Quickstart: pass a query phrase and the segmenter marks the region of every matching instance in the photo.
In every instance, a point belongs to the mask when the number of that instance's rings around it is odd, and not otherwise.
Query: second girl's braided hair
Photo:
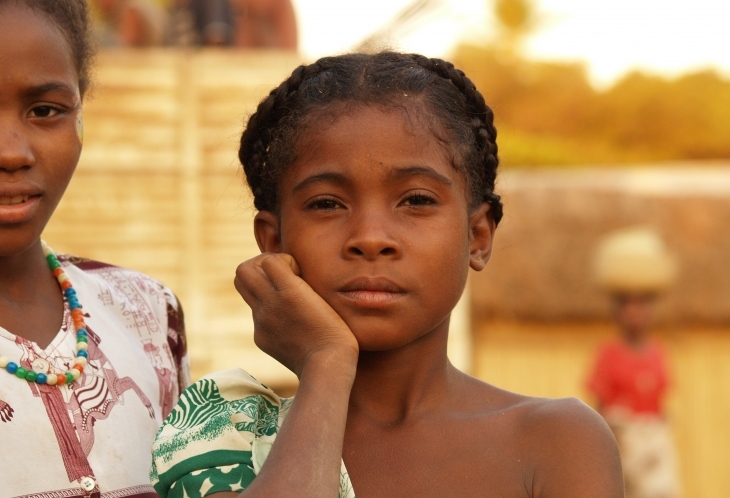
[[[254,205],[259,210],[277,212],[279,205],[279,183],[284,170],[295,161],[297,141],[303,132],[323,117],[346,113],[351,105],[376,105],[386,108],[403,108],[424,114],[432,123],[431,129],[446,148],[456,168],[464,173],[468,181],[472,204],[487,202],[496,224],[502,217],[501,197],[494,192],[498,163],[496,135],[492,112],[472,82],[449,62],[416,54],[382,52],[375,54],[351,54],[323,58],[312,64],[300,66],[264,99],[250,118],[241,138],[239,157],[254,197]]]

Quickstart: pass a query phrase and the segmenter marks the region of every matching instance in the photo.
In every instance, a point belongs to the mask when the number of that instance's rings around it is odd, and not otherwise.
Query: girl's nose
[[[383,257],[397,259],[402,255],[402,247],[399,241],[391,235],[392,231],[388,229],[388,223],[382,216],[374,215],[364,216],[357,220],[352,220],[353,224],[350,236],[346,241],[343,247],[344,254],[346,258],[364,258],[368,260],[373,260]]]
[[[24,168],[28,168],[32,166],[35,161],[31,146],[20,129],[11,123],[0,121],[0,170],[11,172]]]

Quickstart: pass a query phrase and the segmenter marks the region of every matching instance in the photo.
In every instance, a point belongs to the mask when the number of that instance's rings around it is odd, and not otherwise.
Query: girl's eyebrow
[[[446,186],[452,186],[452,181],[432,168],[427,166],[409,166],[411,167],[395,168],[388,174],[389,180],[399,180],[410,177],[419,176],[426,176]],[[292,194],[313,183],[328,182],[344,185],[351,183],[345,174],[333,172],[326,172],[307,177],[292,188]]]
[[[391,171],[388,176],[393,180],[398,180],[415,176],[427,176],[446,186],[452,186],[452,181],[445,176],[439,173],[432,168],[427,166],[410,166],[412,167],[396,168]]]
[[[38,97],[52,91],[60,91],[68,94],[73,97],[77,94],[77,90],[69,85],[62,82],[54,81],[30,87],[23,91],[24,96],[29,98]]]
[[[346,176],[340,173],[330,172],[324,172],[326,173],[317,174],[306,178],[293,187],[292,193],[294,193],[313,183],[328,182],[336,183],[342,185],[350,183]]]

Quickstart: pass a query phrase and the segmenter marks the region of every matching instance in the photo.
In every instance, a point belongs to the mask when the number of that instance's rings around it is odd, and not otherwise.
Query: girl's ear
[[[496,225],[490,211],[489,203],[483,202],[471,212],[469,223],[470,233],[470,267],[477,271],[483,270],[491,255],[492,246]]]
[[[259,248],[262,253],[267,252],[272,252],[277,253],[281,252],[281,240],[279,232],[279,223],[278,216],[272,212],[268,211],[259,211],[254,218],[254,233]]]

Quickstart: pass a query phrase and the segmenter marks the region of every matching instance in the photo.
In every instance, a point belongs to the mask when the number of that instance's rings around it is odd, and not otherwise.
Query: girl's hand
[[[359,348],[354,335],[339,315],[300,277],[300,269],[291,255],[280,253],[265,253],[238,265],[234,285],[253,312],[255,342],[260,349],[277,360],[300,377],[304,366],[315,357],[331,358],[333,353],[347,361],[356,361]]]

